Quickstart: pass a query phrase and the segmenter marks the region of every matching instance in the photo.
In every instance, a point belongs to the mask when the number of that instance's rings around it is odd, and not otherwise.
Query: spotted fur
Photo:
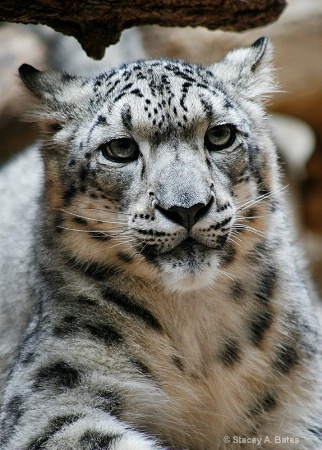
[[[229,53],[222,62],[206,67],[166,59],[134,62],[89,79],[56,73],[42,73],[24,64],[19,72],[34,100],[33,118],[44,132],[39,155],[32,149],[2,171],[1,185],[4,216],[1,240],[1,371],[3,383],[0,448],[8,450],[148,450],[172,447],[191,450],[250,449],[254,445],[241,439],[261,438],[260,449],[322,449],[321,380],[321,342],[301,262],[288,225],[290,221],[279,176],[275,151],[262,104],[265,95],[275,89],[270,59],[270,44],[262,38],[252,46]],[[208,142],[210,128],[226,124],[235,138],[226,147],[213,149]],[[110,157],[111,141],[117,139],[134,149],[128,160]],[[297,439],[287,446],[282,440]]]

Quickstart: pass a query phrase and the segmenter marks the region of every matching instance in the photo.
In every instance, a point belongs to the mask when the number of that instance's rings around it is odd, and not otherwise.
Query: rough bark
[[[94,58],[99,59],[103,57],[106,46],[117,42],[123,29],[141,25],[157,24],[163,26],[202,26],[212,29],[243,31],[250,28],[261,26],[276,20],[286,5],[286,0],[158,0],[105,0],[33,0],[2,0],[0,4],[0,20],[10,22],[44,24],[67,35],[71,35],[77,38],[88,55]]]

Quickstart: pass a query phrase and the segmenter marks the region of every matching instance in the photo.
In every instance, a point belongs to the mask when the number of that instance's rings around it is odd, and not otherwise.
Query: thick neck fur
[[[184,292],[166,289],[162,280],[152,271],[146,279],[143,271],[141,277],[127,267],[79,262],[67,252],[65,247],[57,247],[54,251],[45,237],[41,253],[41,260],[46,269],[43,273],[50,291],[54,290],[55,294],[44,308],[55,309],[56,320],[60,315],[63,301],[64,315],[75,314],[74,298],[81,296],[96,303],[91,320],[109,318],[111,307],[106,308],[106,302],[115,291],[126,302],[133,300],[134,310],[128,309],[118,317],[112,310],[113,320],[122,323],[124,328],[131,327],[131,340],[139,359],[148,366],[153,378],[162,388],[162,393],[155,387],[145,394],[149,401],[158,403],[158,423],[154,423],[150,410],[148,419],[144,411],[128,419],[157,435],[167,430],[171,445],[184,442],[197,448],[217,448],[222,439],[222,434],[248,434],[254,425],[255,416],[249,418],[248,428],[240,430],[240,421],[251,408],[256,409],[256,397],[262,395],[269,406],[278,385],[280,396],[286,395],[280,387],[284,374],[290,369],[281,367],[278,375],[277,364],[270,368],[276,356],[278,342],[283,341],[285,346],[292,346],[294,357],[288,364],[296,369],[291,379],[295,387],[303,377],[300,358],[310,358],[308,348],[314,349],[314,342],[308,342],[299,334],[295,336],[289,335],[288,327],[291,321],[302,321],[296,314],[297,300],[285,303],[286,289],[296,286],[296,270],[286,253],[292,253],[279,201],[269,199],[258,210],[274,206],[275,211],[263,221],[261,237],[245,230],[242,238],[245,245],[238,246],[234,260],[217,275],[213,286]],[[294,406],[308,392],[299,390],[294,398]],[[280,406],[280,415],[275,416],[274,421],[285,420],[284,411]],[[220,419],[213,423],[213,411],[220,411]],[[78,315],[88,314],[86,307],[83,312],[78,309]],[[314,329],[312,324],[304,323],[302,325]],[[137,318],[141,316],[142,323],[138,325]],[[302,302],[306,295],[302,289]],[[266,428],[265,433],[269,436],[270,430]],[[138,399],[133,402],[137,407]],[[136,320],[132,322],[132,313]]]

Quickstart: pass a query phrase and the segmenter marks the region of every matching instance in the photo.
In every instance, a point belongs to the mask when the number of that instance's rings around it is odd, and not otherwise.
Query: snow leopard
[[[272,44],[263,37],[250,46],[230,51],[223,60],[208,66],[168,59],[140,60],[90,77],[58,72],[42,72],[25,63],[19,70],[28,98],[29,118],[40,126],[41,143],[4,167],[1,174],[1,316],[0,321],[1,361],[1,450],[157,450],[173,448],[194,450],[271,449],[313,450],[322,448],[322,404],[321,335],[311,302],[312,298],[302,257],[295,240],[275,147],[265,111],[265,99],[277,88],[272,63]]]

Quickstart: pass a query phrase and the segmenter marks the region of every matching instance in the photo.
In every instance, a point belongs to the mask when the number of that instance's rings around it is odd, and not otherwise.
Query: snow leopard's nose
[[[167,209],[162,208],[160,205],[156,205],[156,208],[165,216],[170,220],[184,227],[189,232],[199,219],[203,217],[208,211],[213,201],[213,197],[207,204],[201,203],[197,203],[188,208],[174,205]]]

